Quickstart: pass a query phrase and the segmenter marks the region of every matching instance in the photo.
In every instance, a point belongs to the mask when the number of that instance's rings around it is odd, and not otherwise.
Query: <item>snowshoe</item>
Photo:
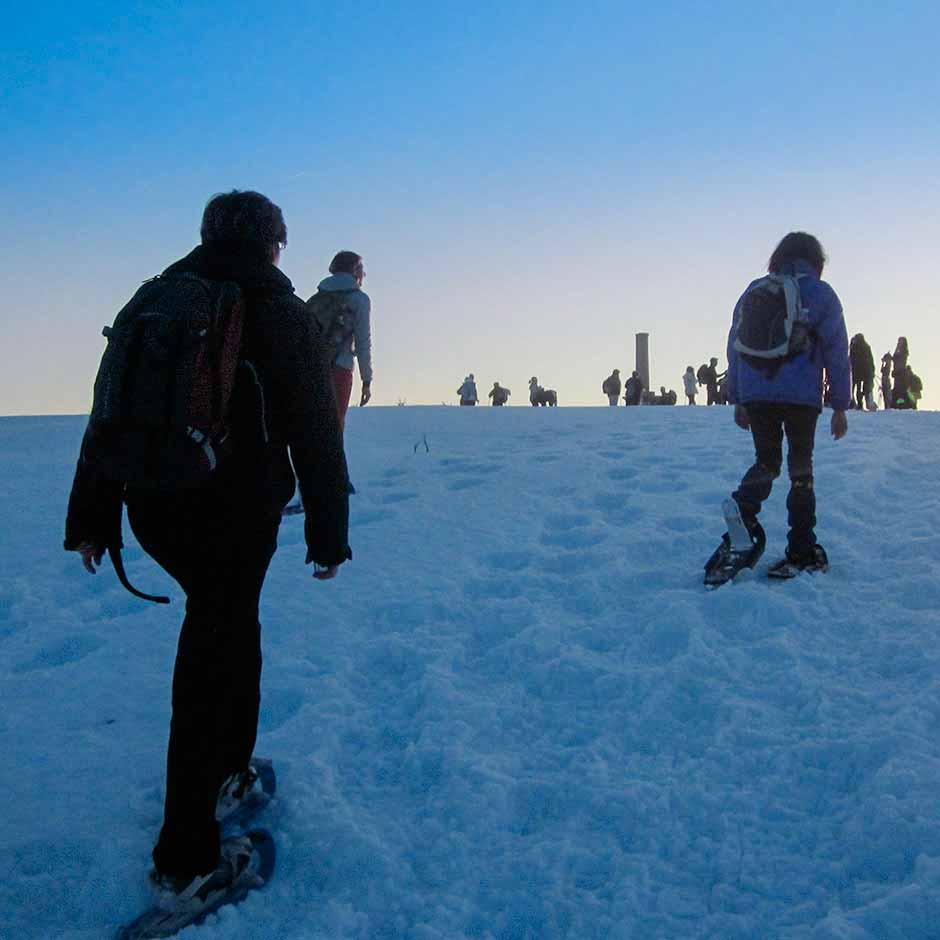
[[[231,775],[223,784],[219,794],[216,810],[216,819],[224,829],[230,831],[244,825],[269,803],[276,791],[276,778],[272,762],[263,758],[252,758],[250,765],[245,771]]]
[[[826,572],[828,568],[828,557],[822,546],[817,544],[809,555],[803,557],[791,556],[789,549],[784,558],[770,566],[767,572],[768,577],[778,579],[790,579],[795,577],[801,572]]]
[[[755,566],[764,552],[766,537],[762,526],[755,521],[748,525],[742,519],[738,505],[733,499],[727,499],[722,508],[728,530],[722,537],[721,543],[705,565],[705,585],[713,587],[719,586],[731,580],[741,571]]]
[[[276,848],[270,833],[264,830],[256,830],[244,835],[223,840],[219,863],[214,872],[196,877],[184,884],[173,878],[153,873],[151,879],[158,892],[157,903],[134,921],[118,930],[117,940],[151,940],[173,936],[187,926],[200,923],[210,914],[229,904],[236,904],[245,898],[250,891],[263,887],[273,874],[276,858]]]

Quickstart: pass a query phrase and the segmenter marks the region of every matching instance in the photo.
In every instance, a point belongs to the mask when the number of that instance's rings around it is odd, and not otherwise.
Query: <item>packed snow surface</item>
[[[930,413],[851,414],[849,437],[833,443],[825,414],[817,434],[818,535],[832,559],[830,573],[774,584],[763,573],[784,549],[786,480],[780,479],[762,517],[769,548],[757,570],[712,593],[702,587],[702,565],[722,534],[720,505],[751,461],[751,441],[723,408],[403,408],[354,410],[348,426],[354,559],[333,582],[314,582],[303,564],[302,517],[287,517],[262,600],[265,666],[259,754],[274,758],[279,794],[262,819],[279,841],[278,869],[269,887],[180,935],[187,940],[627,940],[936,940],[940,933],[940,495],[936,486],[940,415]],[[63,519],[83,418],[2,419],[0,634],[0,934],[5,938],[105,939],[146,904],[149,853],[160,824],[172,663],[184,599],[126,531],[128,574],[143,590],[172,592],[171,608],[148,605],[123,592],[108,564],[93,578],[61,546]]]

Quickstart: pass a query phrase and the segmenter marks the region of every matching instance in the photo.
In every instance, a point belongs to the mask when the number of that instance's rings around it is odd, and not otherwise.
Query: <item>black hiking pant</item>
[[[791,486],[787,501],[789,529],[788,554],[792,557],[805,557],[811,554],[815,544],[816,505],[813,481],[813,452],[818,411],[812,406],[764,404],[750,404],[746,406],[755,448],[755,462],[744,476],[738,488],[732,495],[738,504],[746,525],[755,521],[763,503],[771,493],[773,482],[780,474],[783,460],[782,445],[784,434],[788,444],[787,463]]]
[[[186,610],[180,634],[172,686],[172,715],[169,738],[164,823],[152,856],[159,873],[187,879],[213,870],[219,861],[220,835],[214,812],[221,784],[233,773],[246,769],[255,746],[260,702],[261,653],[258,608],[263,581],[275,549],[280,517],[245,517],[245,509],[204,490],[197,494],[128,494],[128,519],[141,546],[178,582],[186,594]]]

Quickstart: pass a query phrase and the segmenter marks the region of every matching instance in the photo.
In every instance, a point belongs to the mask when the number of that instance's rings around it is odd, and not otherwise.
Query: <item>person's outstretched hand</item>
[[[332,579],[336,577],[338,573],[339,567],[338,565],[323,567],[315,564],[313,574],[313,578],[317,580],[323,581]]]
[[[834,439],[839,440],[845,436],[848,430],[848,425],[847,416],[845,411],[834,411],[831,420],[831,432]]]
[[[360,407],[364,406],[370,401],[371,397],[371,384],[363,383],[362,388],[360,404]]]
[[[735,404],[734,409],[734,420],[737,425],[744,430],[749,430],[750,426],[749,417],[745,406],[739,404]]]

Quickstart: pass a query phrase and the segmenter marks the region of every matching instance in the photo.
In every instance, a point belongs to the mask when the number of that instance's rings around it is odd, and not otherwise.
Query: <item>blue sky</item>
[[[520,403],[532,373],[558,390],[563,403],[601,404],[600,381],[614,366],[631,369],[634,332],[651,332],[653,384],[678,388],[683,369],[722,354],[731,305],[785,231],[800,227],[818,234],[831,257],[827,276],[843,299],[850,333],[864,331],[879,356],[905,332],[931,408],[940,378],[934,255],[940,242],[938,4],[567,3],[251,4],[240,3],[134,4],[18,5],[0,41],[3,134],[0,204],[9,234],[0,269],[5,289],[0,315],[0,414],[86,411],[103,342],[99,331],[139,284],[193,247],[205,199],[221,189],[257,188],[283,206],[290,234],[282,266],[304,297],[313,291],[334,251],[349,247],[365,255],[375,314],[375,402],[439,403],[473,370],[483,390],[499,379]]]

